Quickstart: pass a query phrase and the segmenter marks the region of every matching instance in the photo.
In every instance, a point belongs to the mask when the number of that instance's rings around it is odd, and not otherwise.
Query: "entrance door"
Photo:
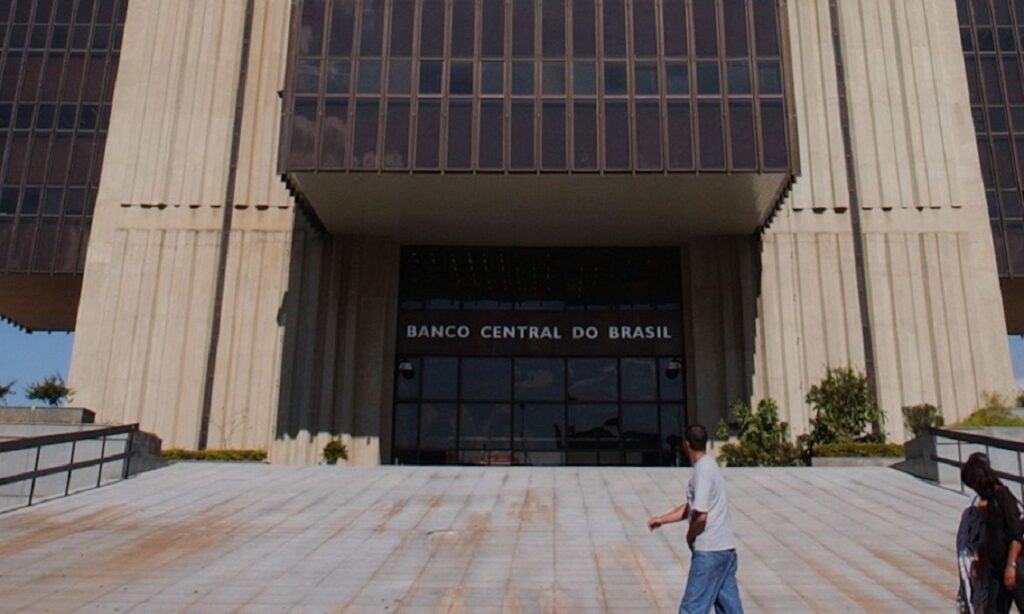
[[[603,465],[670,465],[678,463],[683,423],[683,388],[679,359],[672,357],[451,357],[423,356],[400,358],[394,428],[394,460],[399,463],[440,464]]]

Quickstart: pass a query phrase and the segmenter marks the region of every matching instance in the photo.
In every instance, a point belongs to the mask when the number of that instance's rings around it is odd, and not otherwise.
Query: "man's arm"
[[[691,521],[687,534],[687,542],[691,549],[692,550],[695,540],[699,534],[703,531],[706,526],[709,513],[697,511]]]
[[[668,513],[661,516],[653,517],[648,520],[648,526],[650,530],[654,530],[665,524],[669,524],[679,522],[683,520],[687,517],[689,511],[688,504],[685,503],[671,512]]]

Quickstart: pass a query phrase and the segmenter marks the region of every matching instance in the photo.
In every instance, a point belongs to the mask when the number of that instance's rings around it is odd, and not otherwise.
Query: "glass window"
[[[360,50],[362,56],[380,57],[382,48],[385,3],[368,1],[362,3]]]
[[[725,167],[723,136],[723,129],[720,102],[703,101],[698,104],[699,139],[700,147],[700,169],[720,169]]]
[[[683,418],[684,414],[682,405],[672,404],[660,404],[661,437],[662,447],[664,450],[678,453],[682,453]]]
[[[635,66],[634,70],[635,86],[635,95],[639,96],[659,94],[658,73],[658,64],[651,62],[638,62]]]
[[[532,62],[514,62],[512,65],[512,93],[514,96],[525,95],[533,95],[534,89],[534,66]]]
[[[427,100],[421,100],[418,105],[416,143],[415,167],[427,169],[438,168],[439,164],[440,120],[440,106],[437,101]]]
[[[543,57],[547,58],[556,57],[565,57],[565,7],[564,0],[542,0],[543,4],[542,19],[542,45]]]
[[[449,93],[457,95],[469,95],[473,93],[473,62],[457,61],[450,64],[450,86]]]
[[[695,45],[696,57],[719,57],[717,32],[718,33],[716,4],[715,0],[693,0],[693,10]]]
[[[518,401],[563,401],[565,397],[565,365],[563,359],[539,358],[517,358],[514,365],[515,381],[514,398]]]
[[[325,0],[306,0],[302,5],[299,30],[299,54],[306,56],[315,56],[320,54],[322,46]],[[84,22],[79,18],[78,23],[88,23],[88,16]],[[79,14],[80,18],[84,15],[80,9]]]
[[[456,405],[449,403],[422,403],[420,413],[420,450],[427,451],[445,452],[456,449]]]
[[[12,215],[16,213],[17,209],[19,194],[19,190],[16,188],[4,188],[0,193],[0,214],[7,215]]]
[[[746,14],[747,0],[724,0],[723,7],[723,21],[726,52],[728,57],[744,57],[748,55]]]
[[[402,94],[409,94],[411,89],[411,61],[407,60],[392,60],[389,62],[388,83],[388,92],[393,95]]]
[[[564,169],[566,165],[566,141],[565,104],[560,102],[545,102],[543,106],[542,144],[542,168],[547,169]]]
[[[410,106],[408,100],[400,99],[398,100],[389,100],[387,108],[383,161],[383,167],[391,169],[403,169],[408,167],[409,159],[408,155],[409,141]]]
[[[729,119],[732,165],[734,169],[755,169],[757,165],[754,132],[753,106],[751,102],[730,101],[729,106]]]
[[[419,88],[419,94],[441,94],[442,70],[442,63],[431,61],[420,61]]]
[[[291,164],[301,168],[309,168],[315,166],[315,152],[314,148],[317,104],[316,100],[296,98],[293,107],[290,141],[290,153],[289,157]],[[65,122],[65,107],[61,108],[60,125],[63,126]],[[73,116],[74,107],[70,107]]]
[[[329,50],[330,56],[347,57],[351,54],[353,36],[355,0],[335,0],[332,5],[331,28]]]
[[[565,406],[561,404],[549,404],[528,403],[515,405],[513,433],[516,448],[528,450],[561,450],[564,445],[565,421]]]
[[[1024,274],[1024,222],[1005,222],[1006,242],[1006,247],[1008,258],[1009,268],[1013,275],[1017,275]]]
[[[665,49],[664,54],[669,57],[678,57],[687,55],[686,14],[684,0],[663,0],[662,6],[663,16],[663,37]]]
[[[374,60],[361,60],[358,66],[358,74],[357,93],[364,94],[379,94],[381,90],[381,65],[380,61]]]
[[[668,103],[667,123],[668,151],[668,164],[670,168],[684,170],[693,168],[693,154],[691,129],[690,106],[688,102],[673,102]]]
[[[374,169],[377,165],[378,104],[377,100],[359,100],[356,104],[356,112],[354,122],[354,129],[353,150],[351,168]]]
[[[683,371],[681,361],[676,358],[659,358],[659,381],[660,399],[664,401],[683,401]]]
[[[596,95],[596,65],[592,62],[576,62],[573,66],[573,77],[574,81],[573,86],[574,94],[578,96],[591,96]]]
[[[513,0],[512,47],[512,57],[532,57],[534,53],[534,0]]]
[[[348,103],[346,98],[345,100],[329,100],[325,104],[322,132],[320,161],[320,165],[326,168],[345,168],[349,133],[348,126]]]
[[[445,24],[445,13],[444,0],[422,0],[420,40],[421,57],[439,57],[443,55]]]
[[[734,95],[747,95],[751,94],[751,87],[749,69],[749,64],[745,61],[729,61],[727,67],[728,93]]]
[[[329,62],[326,89],[327,94],[349,94],[351,75],[351,62],[347,61],[335,61]]]
[[[512,391],[511,372],[511,360],[503,358],[463,358],[461,369],[461,399],[466,400],[477,400],[481,401],[498,400],[509,400]]]
[[[569,446],[590,448],[599,447],[617,447],[621,434],[618,406],[614,404],[581,404],[569,406],[570,421],[567,430]]]
[[[605,57],[625,57],[626,53],[625,5],[624,0],[604,0],[602,4],[604,34],[603,39],[604,53]]]
[[[657,361],[653,358],[623,358],[621,362],[622,378],[622,401],[650,401],[657,400]]]
[[[777,101],[762,101],[761,106],[761,118],[763,149],[763,163],[765,169],[784,169],[788,167],[788,158],[785,115],[782,100]]]
[[[574,168],[585,170],[592,170],[597,168],[598,157],[597,146],[596,107],[595,102],[577,102],[574,106]]]
[[[662,166],[661,161],[661,142],[660,103],[655,102],[636,102],[636,128],[635,141],[637,149],[637,168],[643,170],[660,170]]]
[[[396,451],[414,452],[418,445],[418,435],[419,407],[415,404],[400,403],[395,405],[394,430],[394,440],[393,445]],[[409,457],[406,462],[413,461]]]
[[[408,376],[404,374],[397,375],[395,379],[396,383],[396,398],[401,401],[416,400],[420,399],[420,379],[422,374],[420,360],[419,358],[400,359],[400,362],[405,359],[412,365],[412,370],[408,372]]]
[[[39,188],[32,187],[23,189],[20,214],[25,215],[36,215],[39,211],[40,205],[41,189]]]
[[[569,358],[568,363],[568,392],[570,401],[615,401],[618,396],[618,371],[617,360],[613,358]]]
[[[320,61],[314,59],[310,60],[300,60],[297,62],[295,83],[295,89],[296,93],[316,93],[319,91],[320,75]]]
[[[622,427],[623,443],[625,447],[633,449],[657,449],[659,445],[659,405],[653,404],[627,404],[622,406]]]
[[[412,55],[412,49],[414,25],[415,0],[394,0],[391,19],[390,53],[392,57],[408,57]],[[338,0],[334,0],[337,8]],[[345,0],[352,3],[352,0]]]
[[[458,396],[458,359],[446,357],[425,357],[423,361],[423,386],[422,399],[431,401],[440,400],[456,400]]]
[[[720,94],[719,76],[719,69],[718,62],[697,62],[697,91],[698,95],[716,95]]]
[[[779,45],[777,27],[776,8],[774,2],[752,2],[755,27],[756,48],[758,56],[779,56]]]
[[[759,77],[759,83],[760,93],[764,95],[781,94],[783,90],[781,70],[779,62],[775,61],[758,61]]]
[[[606,62],[604,65],[604,86],[605,94],[609,96],[617,96],[626,95],[627,91],[627,70],[625,62]]]
[[[467,169],[471,167],[472,153],[472,103],[468,101],[453,101],[449,103],[448,123],[447,166],[451,169]]]
[[[503,0],[483,0],[482,17],[481,52],[482,57],[502,57],[504,53],[504,26],[505,20]]]
[[[499,95],[504,93],[504,64],[501,62],[481,62],[481,95]]]
[[[573,31],[573,55],[577,58],[594,58],[596,54],[595,35],[595,0],[574,0],[572,7]]]
[[[630,168],[630,146],[629,137],[630,131],[629,124],[628,107],[625,102],[617,102],[607,101],[605,105],[605,168],[624,170]]]
[[[528,102],[512,102],[510,134],[511,146],[511,166],[515,169],[534,169],[534,130],[533,126],[534,112],[532,100]]]
[[[462,405],[460,415],[460,445],[462,449],[477,450],[508,450],[511,446],[511,407],[506,404],[488,404],[473,403]]]
[[[665,62],[666,80],[666,91],[668,95],[689,95],[689,77],[688,64],[684,62]]]
[[[480,107],[480,129],[478,150],[479,166],[484,169],[500,169],[503,165],[503,147],[505,142],[503,136],[503,101],[482,101]]]
[[[474,53],[475,27],[475,6],[473,0],[452,0],[452,26],[450,32],[451,41],[450,52],[452,57],[465,58],[472,57]]]
[[[657,30],[655,6],[654,0],[633,0],[633,15],[634,53],[636,57],[655,57],[657,53]]]
[[[562,62],[543,62],[543,80],[542,95],[554,95],[561,96],[565,94],[565,64]]]

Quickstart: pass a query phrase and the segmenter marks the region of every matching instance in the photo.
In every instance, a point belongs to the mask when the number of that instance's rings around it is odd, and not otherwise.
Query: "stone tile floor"
[[[181,463],[121,483],[0,516],[0,611],[203,612],[673,612],[681,597],[689,556],[681,524],[651,534],[644,525],[649,514],[666,512],[683,500],[688,469],[387,467],[370,469]],[[726,474],[739,546],[739,582],[747,612],[953,611],[956,582],[953,548],[956,525],[968,498],[885,468],[815,469],[729,469]]]

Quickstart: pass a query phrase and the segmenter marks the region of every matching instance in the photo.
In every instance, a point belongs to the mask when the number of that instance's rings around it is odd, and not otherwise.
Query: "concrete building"
[[[951,421],[973,411],[985,391],[1011,391],[1013,384],[1006,334],[1023,332],[1024,228],[1021,221],[1021,165],[1012,165],[1020,100],[1019,48],[1024,6],[1005,0],[389,0],[0,0],[4,41],[0,109],[5,145],[0,231],[0,314],[30,329],[76,331],[69,383],[99,421],[140,422],[171,447],[268,448],[272,462],[316,463],[327,440],[343,438],[354,463],[672,464],[684,423],[717,424],[730,401],[775,397],[796,435],[809,426],[804,394],[831,366],[851,365],[871,374],[892,440],[903,440],[901,405],[931,402]]]

